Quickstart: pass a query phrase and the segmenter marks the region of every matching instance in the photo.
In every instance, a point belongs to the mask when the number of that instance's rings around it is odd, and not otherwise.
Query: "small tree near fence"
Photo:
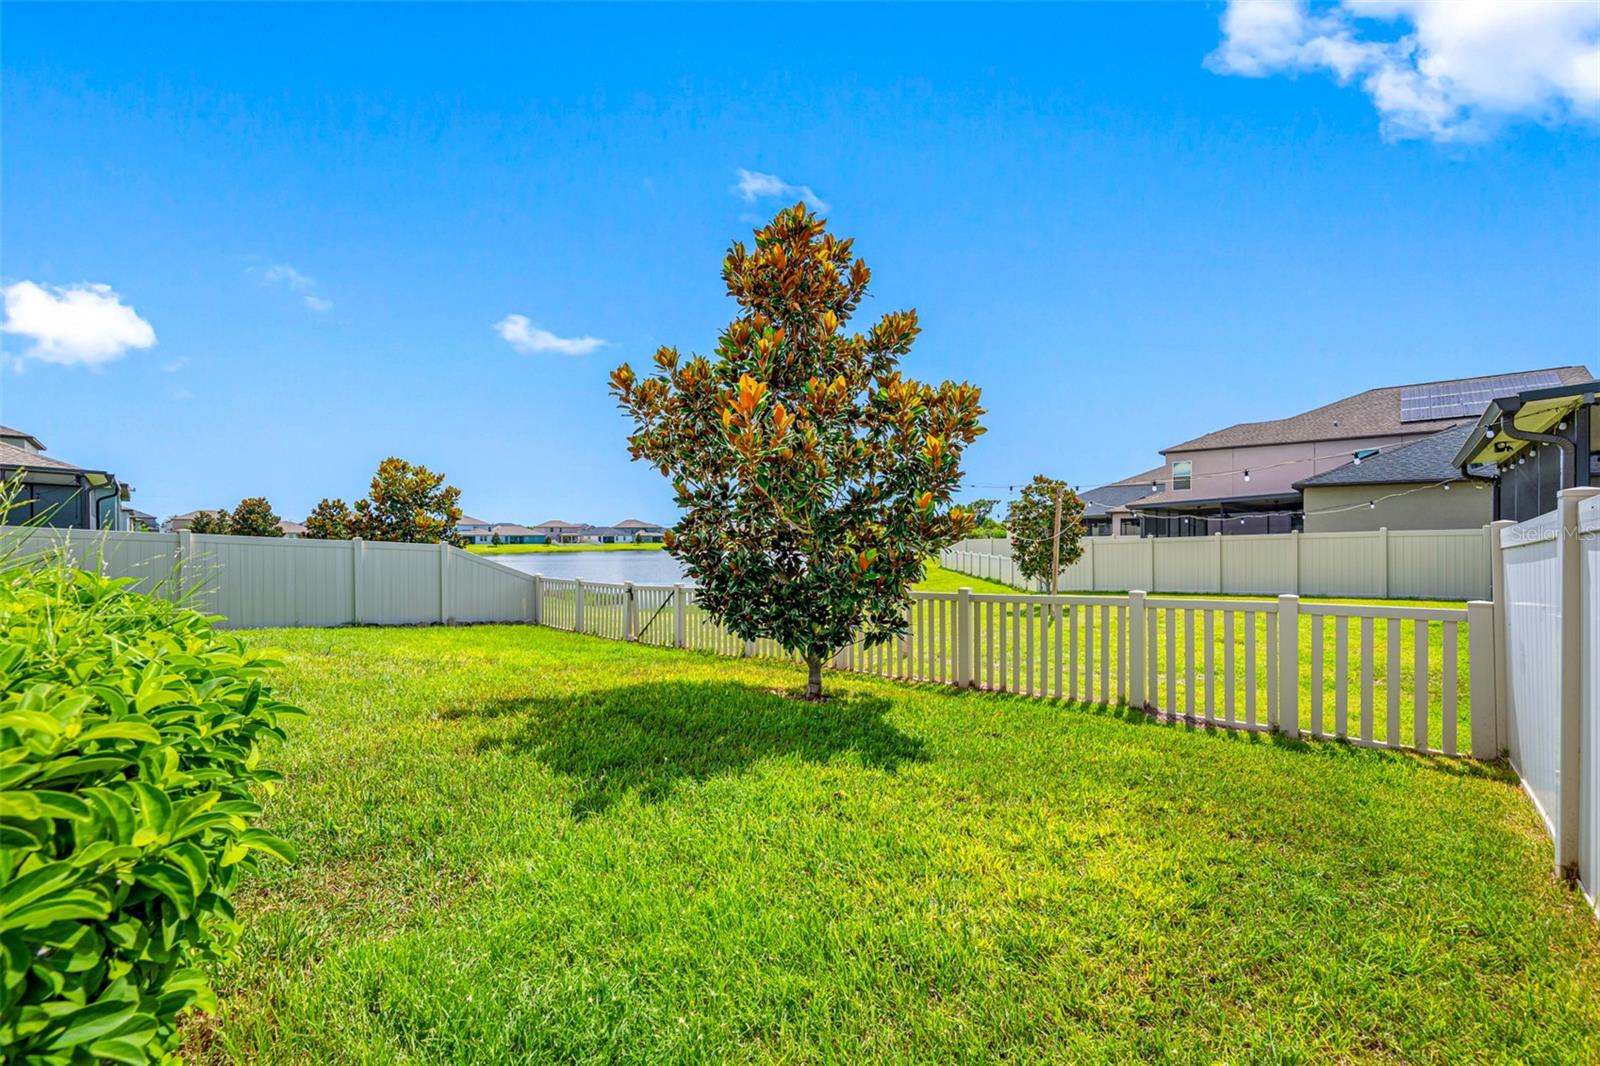
[[[1083,501],[1066,483],[1037,474],[1022,491],[1019,498],[1009,503],[1005,525],[1011,541],[1011,554],[1014,565],[1023,576],[1035,580],[1048,579],[1053,593],[1060,569],[1072,565],[1081,557],[1083,549],[1081,544]]]
[[[949,502],[961,479],[960,454],[980,433],[980,389],[965,383],[923,384],[903,377],[898,367],[919,332],[915,311],[890,312],[862,334],[844,330],[866,292],[871,271],[851,254],[853,241],[828,234],[823,221],[798,204],[755,233],[754,250],[735,242],[724,261],[722,276],[741,313],[720,336],[714,357],[681,358],[676,348],[663,347],[655,354],[656,373],[640,380],[626,363],[611,374],[612,390],[636,426],[629,438],[631,454],[671,477],[683,516],[665,544],[700,586],[697,603],[746,642],[767,637],[808,663],[807,698],[820,698],[822,663],[857,638],[874,645],[905,633],[909,587],[922,576],[927,558],[971,529],[971,516]]]
[[[281,518],[273,509],[268,500],[263,497],[244,498],[235,508],[229,520],[229,532],[238,536],[283,537],[283,532],[279,525]]]
[[[309,539],[342,540],[351,539],[354,514],[342,499],[336,498],[331,499],[323,498],[306,518],[304,536]]]
[[[231,515],[227,509],[220,509],[216,511],[200,511],[196,512],[189,527],[189,532],[196,534],[227,534],[231,532]]]

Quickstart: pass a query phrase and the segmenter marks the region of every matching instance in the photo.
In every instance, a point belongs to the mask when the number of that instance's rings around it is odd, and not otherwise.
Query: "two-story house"
[[[1560,367],[1371,389],[1287,418],[1234,425],[1161,450],[1166,462],[1160,476],[1152,479],[1151,494],[1125,505],[1140,516],[1143,535],[1164,536],[1286,532],[1305,528],[1305,506],[1299,485],[1345,465],[1360,463],[1453,427],[1476,422],[1496,397],[1544,387],[1571,385],[1591,380],[1592,374],[1583,366]]]

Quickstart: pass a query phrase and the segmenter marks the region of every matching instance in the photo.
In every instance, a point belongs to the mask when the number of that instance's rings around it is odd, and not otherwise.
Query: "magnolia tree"
[[[1054,588],[1054,575],[1060,567],[1069,566],[1081,557],[1083,501],[1066,483],[1037,474],[1008,507],[1005,526],[1011,540],[1011,557],[1017,569],[1023,576],[1036,580],[1050,580]],[[1058,503],[1059,507],[1059,537],[1057,531]]]
[[[265,497],[254,497],[242,500],[235,508],[229,518],[227,531],[234,535],[264,537],[283,537],[283,532],[279,524],[281,520]]]
[[[351,525],[354,534],[368,540],[425,543],[453,541],[462,513],[458,503],[461,490],[445,483],[445,474],[432,472],[424,465],[413,465],[395,456],[382,461],[370,484],[368,497],[355,503]]]
[[[654,373],[641,379],[627,363],[611,374],[612,390],[636,426],[629,438],[631,455],[655,466],[673,482],[682,517],[665,544],[699,586],[697,603],[745,641],[768,637],[808,665],[807,698],[820,698],[822,664],[857,638],[874,645],[905,633],[909,587],[923,576],[926,559],[970,530],[971,516],[949,502],[961,479],[960,455],[982,431],[979,389],[967,383],[924,384],[903,377],[898,367],[919,332],[915,311],[890,312],[861,334],[845,329],[867,290],[871,271],[852,254],[853,241],[828,234],[823,221],[798,204],[755,233],[754,250],[735,242],[724,261],[722,275],[740,314],[721,334],[713,357],[683,357],[671,346],[656,351]]]

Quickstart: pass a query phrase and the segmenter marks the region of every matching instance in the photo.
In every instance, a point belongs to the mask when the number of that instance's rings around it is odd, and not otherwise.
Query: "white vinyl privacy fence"
[[[8,544],[23,556],[64,549],[76,565],[135,580],[137,589],[168,597],[184,592],[198,609],[225,617],[221,625],[242,628],[368,624],[394,625],[463,622],[527,622],[534,617],[534,578],[450,546],[178,533],[110,532],[42,529],[28,532],[7,530]]]
[[[1069,591],[1121,591],[1139,589],[1169,593],[1253,595],[1291,593],[1320,596],[1466,600],[1489,595],[1491,532],[1486,528],[1475,530],[1333,532],[1162,538],[1085,537],[1082,558],[1062,570],[1058,588]],[[1022,578],[1010,558],[1010,543],[1003,539],[968,539],[941,553],[941,564],[948,569],[1018,587],[1048,587]]]
[[[1600,505],[1600,489],[1578,488],[1561,491],[1557,510],[1521,524],[1497,523],[1497,595],[1506,606],[1496,646],[1505,688],[1499,693],[1501,742],[1555,842],[1555,863],[1562,875],[1575,877],[1600,908],[1600,702]]]

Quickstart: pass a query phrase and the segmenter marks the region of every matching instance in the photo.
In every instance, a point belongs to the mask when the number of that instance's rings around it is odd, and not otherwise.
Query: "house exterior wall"
[[[1493,491],[1487,484],[1457,482],[1447,492],[1442,486],[1394,485],[1349,485],[1307,486],[1304,491],[1304,530],[1309,533],[1369,531],[1384,528],[1393,530],[1479,529],[1493,520]],[[1379,498],[1397,491],[1408,494],[1388,499]],[[1315,513],[1347,507],[1335,513]],[[1370,501],[1378,504],[1375,508],[1367,506]]]
[[[1370,448],[1385,450],[1432,435],[1437,430],[1424,433],[1369,437],[1286,444],[1167,452],[1162,502],[1294,493],[1295,483],[1350,463],[1354,451]],[[1185,461],[1193,463],[1191,487],[1186,490],[1171,490],[1174,463]],[[1250,470],[1250,481],[1243,481],[1243,470]]]

